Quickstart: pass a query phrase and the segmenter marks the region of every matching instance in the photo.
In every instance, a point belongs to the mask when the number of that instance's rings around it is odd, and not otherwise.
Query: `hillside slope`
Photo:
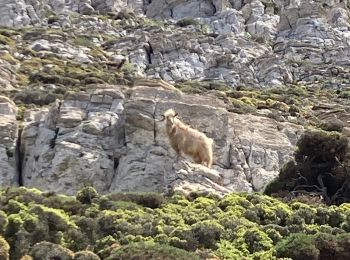
[[[343,1],[325,2],[267,2],[253,1],[241,4],[235,1],[205,1],[201,4],[197,1],[176,1],[169,4],[159,0],[145,5],[141,1],[129,2],[129,6],[122,1],[30,2],[25,1],[15,2],[9,0],[0,7],[3,18],[0,22],[8,27],[0,29],[0,58],[1,84],[0,117],[3,137],[0,142],[1,185],[24,185],[73,194],[84,185],[94,185],[99,192],[122,190],[159,191],[204,189],[223,194],[232,191],[261,191],[267,183],[276,177],[281,167],[292,158],[296,141],[307,127],[320,127],[338,130],[349,136],[348,66],[346,62],[348,47],[347,21],[348,7]],[[175,107],[184,121],[204,132],[215,140],[215,165],[212,171],[189,162],[188,158],[177,162],[165,136],[163,126],[153,120],[169,107]],[[173,83],[180,92],[167,82]]]
[[[349,259],[350,183],[350,100],[350,47],[349,18],[350,2],[346,0],[168,0],[143,1],[139,0],[0,0],[0,187],[0,259],[46,259],[243,259]],[[188,157],[177,160],[166,136],[163,123],[156,120],[169,108],[175,108],[182,120],[214,139],[214,164],[212,169],[196,164]],[[262,191],[279,199],[256,193]]]
[[[256,194],[230,194],[220,199],[211,193],[205,196],[193,193],[188,197],[178,194],[166,198],[158,194],[116,193],[101,196],[89,187],[77,192],[76,197],[59,195],[49,192],[41,192],[35,189],[22,188],[1,189],[0,233],[6,240],[0,239],[0,257],[9,253],[12,259],[44,259],[48,257],[58,259],[166,259],[271,259],[329,259],[330,255],[339,260],[349,258],[349,205],[327,207],[320,205],[311,206],[298,201],[285,203],[267,196]]]

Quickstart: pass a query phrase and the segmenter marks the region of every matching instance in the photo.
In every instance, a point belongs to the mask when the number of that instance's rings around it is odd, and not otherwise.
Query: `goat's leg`
[[[199,155],[197,154],[193,156],[193,158],[194,162],[198,164],[202,164],[202,161]]]
[[[178,161],[180,159],[181,155],[181,151],[177,146],[173,145],[173,148],[176,153],[176,155],[175,160]]]
[[[211,164],[209,161],[206,161],[205,164],[207,168],[211,168],[212,165]]]
[[[211,168],[212,166],[212,159],[210,158],[206,158],[204,161],[206,167]]]
[[[180,151],[179,153],[177,153],[175,160],[178,161],[180,160],[182,156]]]
[[[176,156],[175,160],[178,161],[181,159],[182,155],[182,153],[180,149],[179,149],[174,150],[176,151]]]

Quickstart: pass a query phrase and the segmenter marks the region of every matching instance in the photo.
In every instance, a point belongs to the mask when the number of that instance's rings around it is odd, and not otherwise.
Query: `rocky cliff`
[[[145,1],[88,1],[19,1],[5,0],[0,2],[0,82],[2,96],[0,100],[0,159],[1,185],[23,185],[72,194],[85,185],[93,185],[100,192],[135,190],[146,191],[192,190],[203,189],[222,194],[232,191],[260,191],[278,174],[279,170],[293,155],[295,144],[305,128],[314,127],[340,131],[349,136],[349,22],[349,2],[339,0],[329,1],[165,1],[161,0]],[[215,160],[213,169],[195,164],[187,157],[177,161],[165,135],[164,126],[155,119],[171,106],[178,111],[183,121],[202,131],[215,140]]]

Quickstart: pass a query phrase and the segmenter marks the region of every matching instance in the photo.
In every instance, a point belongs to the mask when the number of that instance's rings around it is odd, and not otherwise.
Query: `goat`
[[[188,125],[184,124],[181,120],[177,118],[178,114],[172,109],[168,109],[162,116],[163,117],[160,121],[166,120],[166,131],[172,147],[177,154],[177,158],[180,157],[182,152],[192,157],[195,162],[201,164],[205,163],[208,168],[211,168],[213,161],[213,146],[214,140],[208,137],[203,133],[202,133],[197,130],[192,128]]]

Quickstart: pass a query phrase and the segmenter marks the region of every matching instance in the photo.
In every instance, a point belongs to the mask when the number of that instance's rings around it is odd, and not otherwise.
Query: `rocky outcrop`
[[[348,84],[349,80],[349,39],[348,4],[341,0],[327,1],[287,1],[275,0],[229,1],[225,0],[205,1],[74,0],[70,1],[33,0],[0,0],[0,25],[25,28],[13,30],[8,28],[0,28],[0,78],[1,94],[12,97],[15,102],[27,105],[50,106],[26,110],[23,133],[17,133],[16,106],[5,97],[0,103],[0,117],[3,136],[0,142],[0,161],[4,174],[3,184],[20,183],[32,187],[37,187],[72,194],[82,186],[92,184],[101,192],[129,190],[160,191],[175,189],[187,191],[202,188],[222,194],[231,191],[260,191],[278,173],[279,169],[292,155],[294,145],[304,128],[290,122],[339,130],[349,136]],[[161,124],[154,120],[168,107],[174,107],[186,122],[203,131],[215,140],[215,165],[211,170],[193,163],[188,159],[175,160]],[[154,79],[152,84],[135,81],[135,76]],[[183,94],[171,85],[192,93],[207,92],[202,95]],[[274,91],[255,93],[252,89],[262,89],[272,87]],[[284,89],[294,95],[282,97]],[[199,84],[208,84],[203,92]],[[334,90],[322,95],[325,88]],[[159,86],[157,79],[164,80]],[[20,150],[15,151],[16,142]],[[215,91],[224,89],[226,93]],[[331,100],[334,95],[340,98]]]
[[[348,7],[345,1],[267,1],[263,0],[245,1],[169,1],[157,0],[149,2],[135,0],[131,1],[115,0],[111,1],[99,0],[50,1],[23,1],[3,0],[0,4],[0,25],[19,27],[30,25],[48,25],[56,29],[75,27],[74,32],[83,32],[87,35],[91,34],[91,28],[100,33],[106,32],[115,38],[116,42],[100,42],[101,38],[95,35],[93,41],[98,46],[102,45],[108,52],[107,59],[126,59],[136,66],[139,75],[164,79],[173,83],[182,80],[207,79],[219,79],[232,86],[282,86],[288,84],[317,84],[320,80],[333,87],[344,86],[348,80],[349,34]],[[74,52],[67,53],[67,57],[76,57],[79,62],[91,62],[88,49],[78,52],[64,42],[55,52],[61,49]],[[54,43],[45,43],[42,39],[31,46],[35,49],[50,51],[50,47],[55,48]],[[72,12],[90,15],[101,14],[111,14],[106,19],[100,20],[96,17],[82,17],[76,20]],[[163,21],[142,20],[145,14],[148,18],[167,19],[168,23],[162,25]],[[133,10],[136,14],[130,15],[127,10]]]
[[[169,1],[169,2],[161,0],[154,0],[147,6],[147,10],[146,15],[152,18],[170,18],[179,19],[187,17],[205,17],[212,16],[216,12],[216,8],[214,4],[213,4],[211,0],[200,1],[196,0],[186,1]]]
[[[156,0],[151,2],[135,0],[131,1],[115,0],[111,1],[99,0],[49,1],[24,1],[2,0],[0,4],[0,25],[19,27],[30,25],[40,26],[54,30],[65,30],[65,33],[57,33],[55,38],[40,37],[36,34],[35,40],[27,36],[29,48],[40,53],[44,57],[52,57],[52,53],[58,56],[85,64],[97,62],[95,49],[101,47],[105,52],[97,60],[120,63],[121,59],[131,63],[138,75],[162,79],[172,83],[189,80],[220,80],[232,87],[244,86],[257,87],[279,87],[287,85],[318,85],[322,82],[329,87],[344,87],[349,81],[349,71],[348,67],[349,53],[348,14],[349,8],[344,1],[267,1],[263,0],[245,1],[170,1]],[[79,37],[85,37],[87,42],[79,44]],[[74,45],[68,39],[78,38]]]
[[[18,124],[16,119],[17,111],[18,110],[15,104],[11,100],[4,96],[0,96],[0,170],[0,186],[13,185],[18,185],[18,174],[16,160],[19,158],[16,158],[16,148],[18,137]]]
[[[118,157],[116,150],[124,145],[123,110],[124,94],[117,89],[101,89],[88,93],[69,94],[63,102],[57,101],[48,111],[30,111],[25,121],[25,126],[22,133],[22,142],[21,150],[23,154],[22,175],[24,185],[30,187],[43,187],[47,189],[72,194],[81,186],[93,184],[100,191],[108,191],[117,167]]]
[[[227,104],[213,95],[186,95],[180,92],[159,87],[137,86],[131,89],[121,86],[98,85],[87,93],[69,93],[62,102],[57,101],[49,110],[32,111],[27,114],[23,131],[21,150],[23,154],[22,177],[25,186],[52,190],[69,194],[73,194],[84,185],[93,185],[99,192],[126,191],[136,190],[143,191],[161,191],[176,190],[191,191],[199,189],[210,190],[222,195],[231,191],[259,191],[278,174],[280,167],[290,159],[297,139],[303,130],[300,126],[288,123],[278,123],[272,119],[250,115],[241,115],[227,112]],[[199,129],[215,140],[214,165],[212,169],[193,163],[190,158],[183,158],[178,161],[167,139],[163,123],[156,120],[169,107],[174,108],[181,116],[184,121]]]

